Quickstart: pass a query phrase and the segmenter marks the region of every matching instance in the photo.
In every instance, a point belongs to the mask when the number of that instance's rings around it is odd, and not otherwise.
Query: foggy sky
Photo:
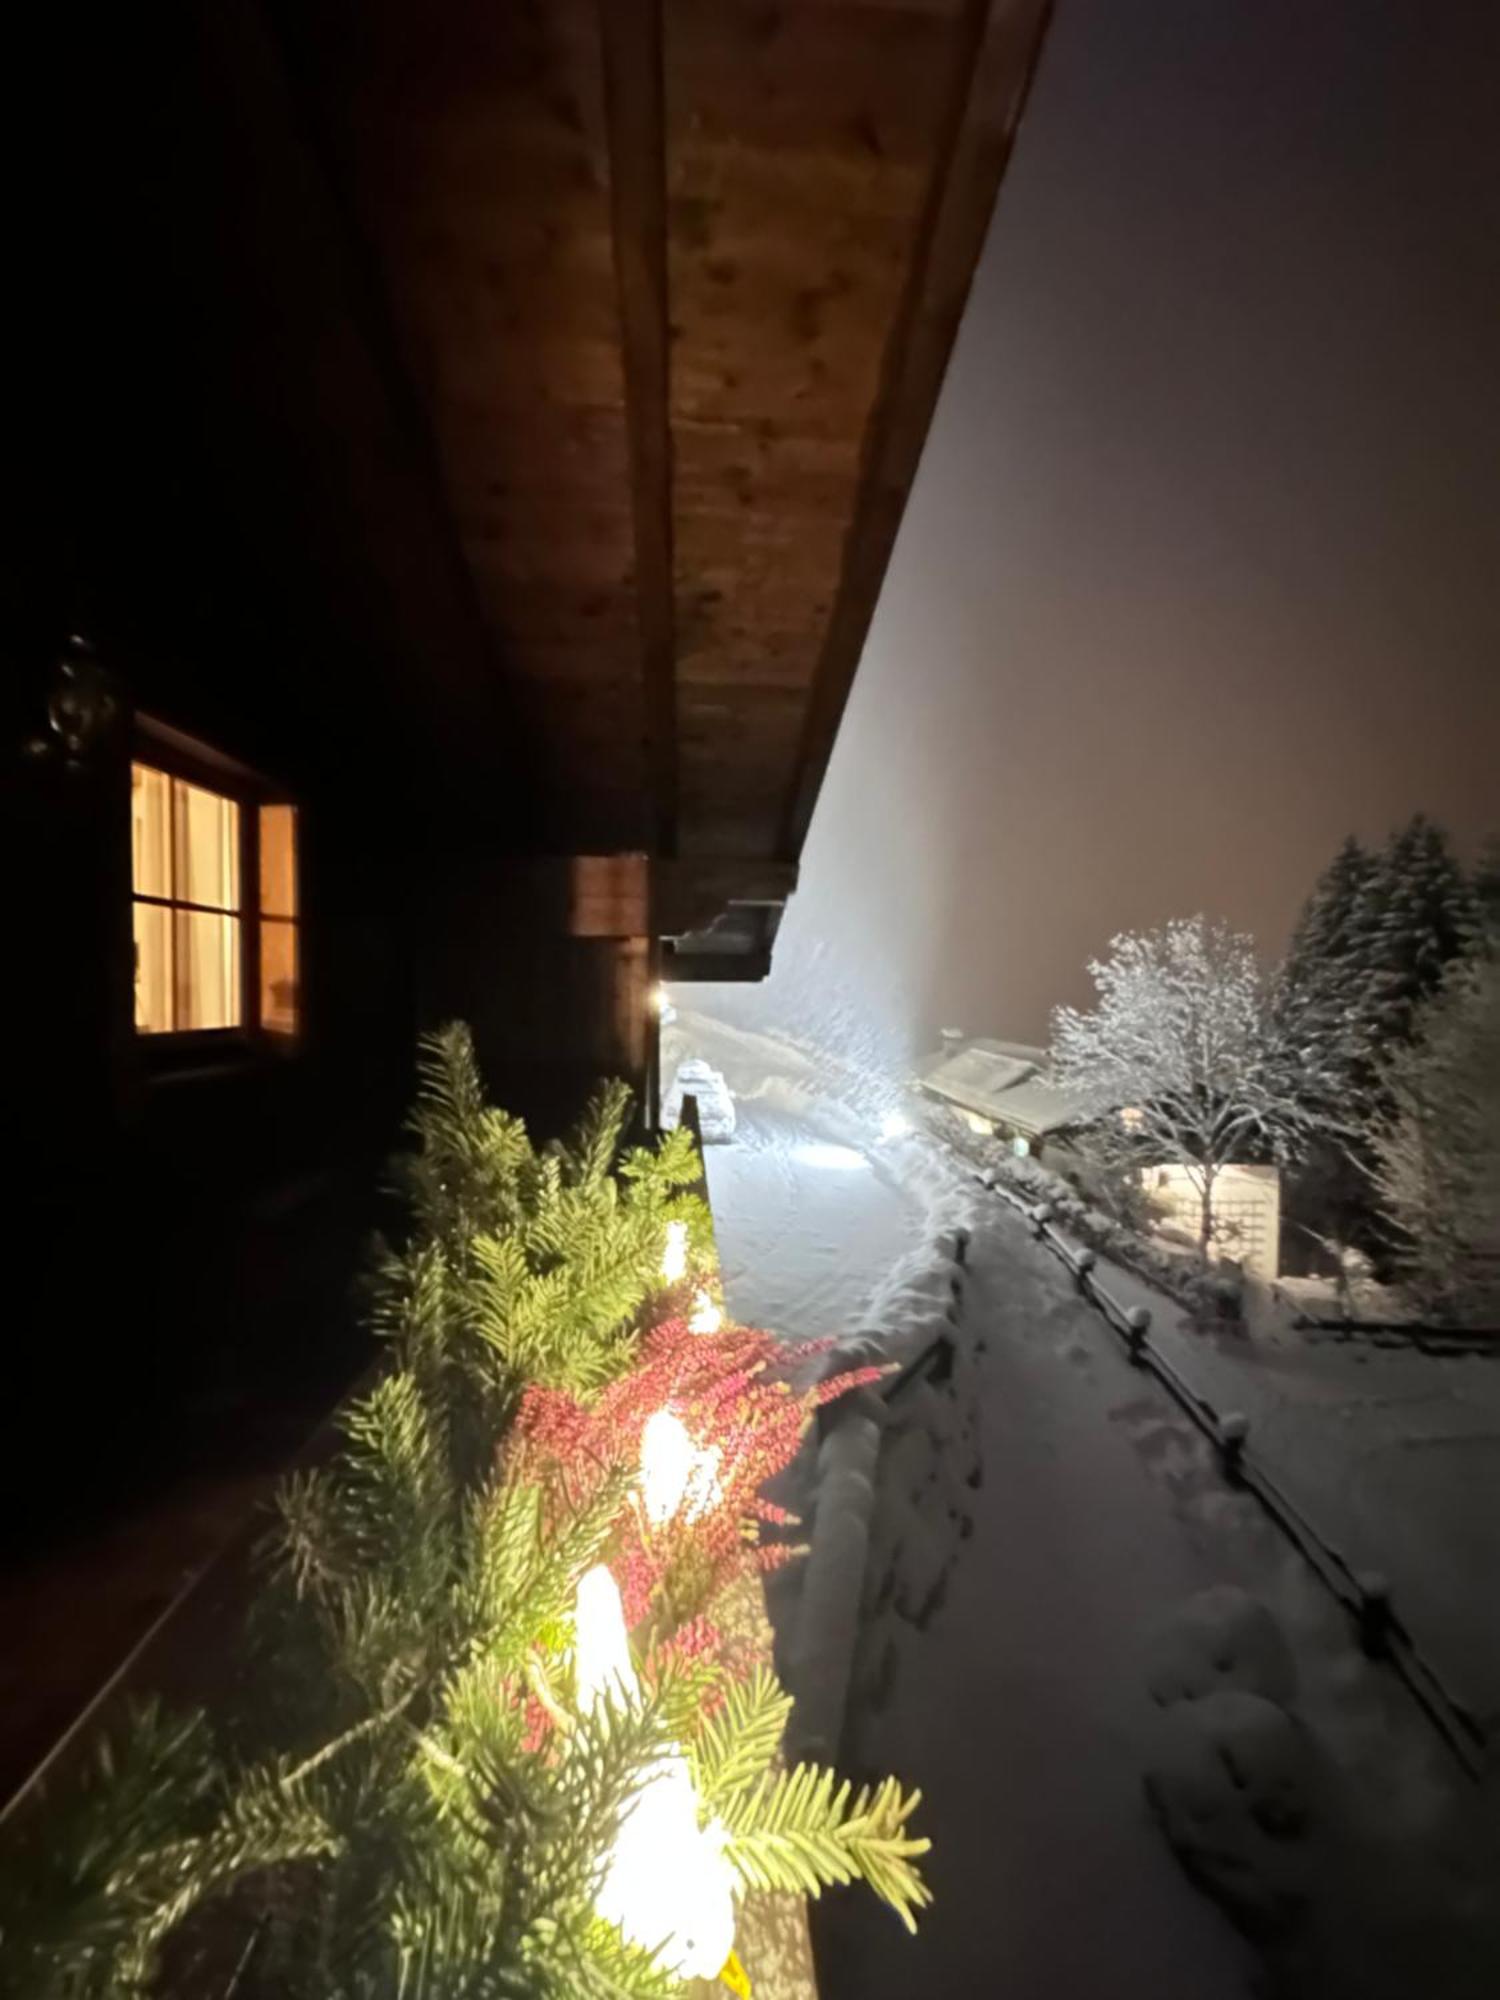
[[[1473,845],[1500,820],[1500,8],[1412,0],[1062,0],[986,250],[766,987],[741,991],[735,1008],[840,1033],[851,996],[894,1055],[929,1045],[939,1025],[1043,1040],[1051,1007],[1090,996],[1083,965],[1117,932],[1205,909],[1278,949],[1310,881],[1348,830],[1375,838],[1420,806]]]

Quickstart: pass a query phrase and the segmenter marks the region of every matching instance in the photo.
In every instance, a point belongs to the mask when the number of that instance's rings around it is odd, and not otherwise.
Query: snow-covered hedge
[[[1050,1204],[1056,1224],[1096,1251],[1133,1271],[1200,1318],[1235,1319],[1242,1315],[1243,1275],[1237,1266],[1222,1263],[1205,1268],[1189,1257],[1164,1248],[1088,1201],[1073,1183],[1034,1159],[1018,1157],[998,1141],[975,1134],[946,1107],[934,1106],[928,1118],[933,1133],[1030,1202]]]

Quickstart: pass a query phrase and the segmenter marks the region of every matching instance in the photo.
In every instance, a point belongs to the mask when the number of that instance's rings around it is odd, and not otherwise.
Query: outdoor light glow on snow
[[[814,1141],[798,1145],[795,1149],[795,1156],[802,1164],[820,1169],[838,1171],[855,1171],[869,1168],[869,1161],[863,1154],[852,1148],[841,1145]]]

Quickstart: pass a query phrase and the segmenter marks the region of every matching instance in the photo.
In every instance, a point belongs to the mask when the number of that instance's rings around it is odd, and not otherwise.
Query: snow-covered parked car
[[[684,1096],[696,1098],[702,1139],[705,1144],[729,1143],[735,1137],[736,1115],[732,1096],[723,1074],[704,1059],[695,1057],[684,1060],[679,1066],[663,1099],[661,1116],[663,1127],[675,1127],[680,1121]]]

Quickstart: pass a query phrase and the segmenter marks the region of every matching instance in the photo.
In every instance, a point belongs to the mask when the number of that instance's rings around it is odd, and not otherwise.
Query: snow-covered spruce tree
[[[1443,830],[1419,813],[1390,840],[1380,867],[1380,904],[1370,981],[1371,1031],[1377,1054],[1413,1036],[1418,1008],[1438,990],[1451,963],[1471,953],[1480,938],[1481,920],[1478,899]]]
[[[240,2000],[583,2000],[679,1994],[688,1973],[715,1973],[735,1883],[800,1892],[863,1878],[909,1923],[928,1896],[914,1863],[928,1845],[907,1830],[917,1799],[891,1780],[857,1792],[821,1768],[774,1768],[789,1701],[768,1669],[732,1659],[716,1643],[712,1601],[756,1557],[762,1522],[778,1518],[755,1494],[756,1470],[781,1464],[830,1384],[799,1394],[772,1380],[773,1342],[735,1328],[694,1336],[661,1272],[668,1221],[699,1229],[705,1219],[683,1190],[699,1168],[685,1136],[616,1159],[624,1096],[607,1089],[571,1143],[537,1154],[519,1124],[484,1104],[467,1034],[450,1029],[425,1048],[416,1155],[402,1172],[414,1204],[413,1242],[383,1267],[378,1318],[389,1365],[342,1416],[343,1442],[327,1464],[283,1483],[239,1701],[215,1722],[142,1710],[101,1743],[86,1782],[38,1817],[0,1860],[0,1994],[47,2000],[236,1993]],[[619,1647],[602,1679],[585,1671],[584,1599],[614,1601]],[[684,1451],[650,1484],[643,1451],[652,1422]],[[653,1293],[669,1320],[640,1342],[641,1309]],[[650,1421],[645,1407],[659,1391],[672,1405]]]
[[[1320,877],[1299,917],[1281,970],[1277,1006],[1280,1032],[1319,1055],[1311,1074],[1327,1079],[1342,1097],[1364,1055],[1371,943],[1377,907],[1375,887],[1380,872],[1375,859],[1350,835]]]
[[[1385,1219],[1392,1230],[1396,1273],[1422,1314],[1457,1323],[1500,1325],[1500,958],[1494,948],[1453,966],[1441,987],[1418,1012],[1415,1039],[1393,1051],[1382,1073],[1381,1109],[1368,1130],[1372,1175]]]
[[[1485,845],[1475,870],[1472,883],[1482,927],[1492,945],[1500,938],[1500,836],[1492,836]]]
[[[1287,1159],[1319,1124],[1318,1092],[1298,1072],[1297,1055],[1279,1031],[1274,988],[1257,961],[1252,940],[1200,917],[1172,922],[1157,932],[1116,936],[1108,957],[1089,966],[1100,1000],[1090,1012],[1061,1008],[1054,1017],[1052,1060],[1057,1082],[1084,1102],[1106,1144],[1127,1144],[1141,1163],[1180,1163],[1192,1180],[1200,1200],[1200,1251],[1206,1258],[1213,1238],[1213,1195],[1218,1176],[1229,1163]]]

